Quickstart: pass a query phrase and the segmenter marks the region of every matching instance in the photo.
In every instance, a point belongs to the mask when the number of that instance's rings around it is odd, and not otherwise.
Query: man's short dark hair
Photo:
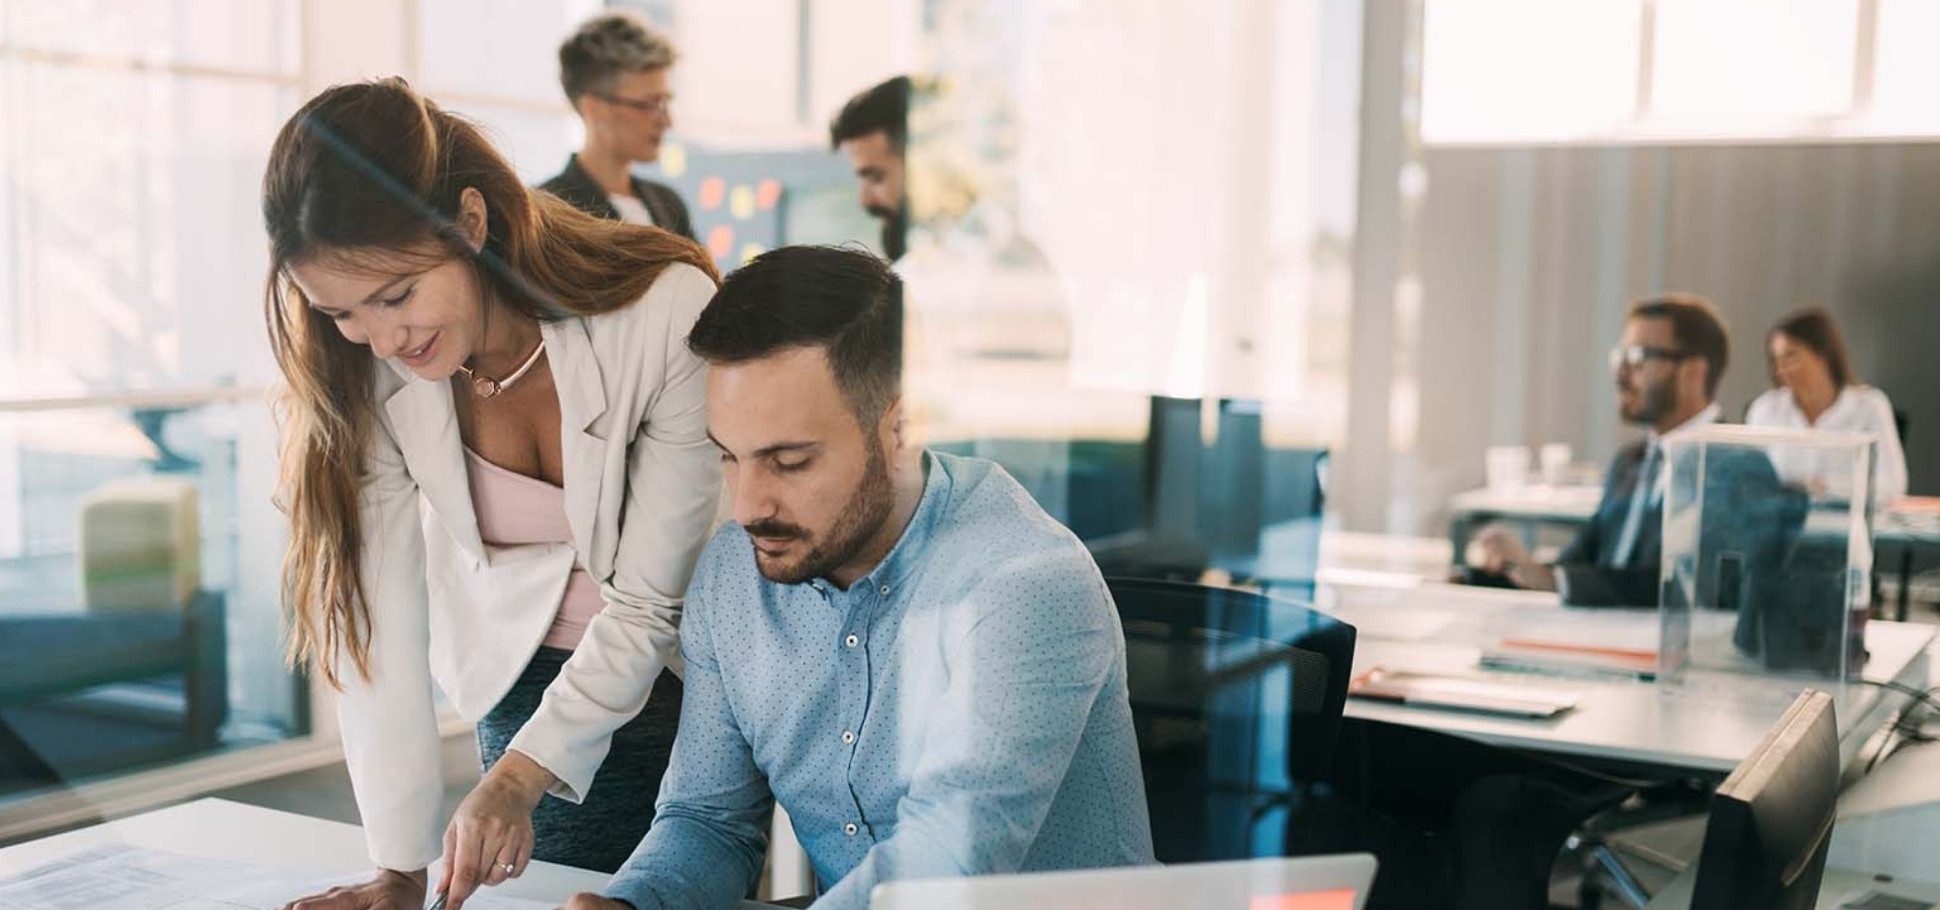
[[[1670,292],[1642,299],[1631,304],[1629,319],[1666,319],[1672,327],[1673,342],[1682,354],[1702,358],[1707,363],[1706,398],[1713,399],[1728,363],[1729,345],[1725,324],[1712,303],[1702,296],[1686,292]]]
[[[851,98],[832,120],[830,127],[830,147],[837,150],[844,141],[862,138],[878,132],[885,132],[893,149],[900,154],[905,146],[908,132],[907,123],[911,83],[907,76],[897,76],[879,84]]]
[[[711,364],[734,364],[755,360],[794,348],[815,347],[824,350],[837,385],[866,433],[871,430],[900,392],[903,333],[900,280],[885,261],[859,249],[802,245],[781,247],[759,255],[728,276],[689,332],[689,349]]]

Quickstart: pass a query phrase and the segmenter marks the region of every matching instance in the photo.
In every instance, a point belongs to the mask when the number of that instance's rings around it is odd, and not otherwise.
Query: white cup
[[[1497,446],[1488,448],[1485,457],[1487,485],[1490,490],[1500,492],[1511,492],[1524,488],[1529,478],[1531,453],[1527,446]]]
[[[1543,445],[1539,451],[1540,474],[1543,483],[1553,486],[1561,486],[1568,482],[1573,453],[1568,443],[1551,442]]]

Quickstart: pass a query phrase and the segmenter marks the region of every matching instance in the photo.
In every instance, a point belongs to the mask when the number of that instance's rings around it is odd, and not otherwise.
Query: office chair
[[[1197,862],[1260,856],[1251,836],[1263,817],[1278,808],[1293,811],[1306,800],[1308,785],[1328,773],[1341,721],[1356,637],[1353,627],[1305,606],[1246,591],[1145,579],[1107,578],[1126,633],[1130,700],[1137,732],[1157,857],[1162,862]],[[1264,855],[1281,855],[1296,845],[1289,841]]]
[[[1379,872],[1367,906],[1371,910],[1540,910],[1547,907],[1553,871],[1564,846],[1589,819],[1623,802],[1638,786],[1543,758],[1428,729],[1350,718],[1343,722],[1325,795],[1304,817],[1290,817],[1287,823],[1308,825],[1311,852],[1369,851],[1379,858]]]

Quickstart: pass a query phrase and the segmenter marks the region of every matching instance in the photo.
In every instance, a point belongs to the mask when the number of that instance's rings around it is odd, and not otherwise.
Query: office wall
[[[1822,302],[1840,317],[1858,374],[1884,389],[1911,417],[1909,465],[1914,493],[1940,492],[1940,221],[1940,145],[1853,145],[1590,147],[1429,149],[1422,153],[1428,188],[1406,253],[1421,284],[1419,431],[1412,488],[1420,530],[1442,527],[1435,503],[1482,480],[1482,449],[1491,444],[1570,442],[1582,457],[1604,462],[1629,431],[1618,427],[1605,353],[1618,337],[1627,300],[1672,287],[1704,293],[1718,303],[1729,323],[1735,350],[1719,396],[1734,417],[1767,385],[1762,336],[1774,319],[1797,304]]]

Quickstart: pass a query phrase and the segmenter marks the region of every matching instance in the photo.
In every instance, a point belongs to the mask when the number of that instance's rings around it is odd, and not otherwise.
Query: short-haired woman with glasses
[[[1878,441],[1873,483],[1875,506],[1886,507],[1907,493],[1908,478],[1905,458],[1890,401],[1882,390],[1861,383],[1851,370],[1842,336],[1830,313],[1819,306],[1802,308],[1785,316],[1770,330],[1766,344],[1773,388],[1760,395],[1750,406],[1745,420],[1748,425],[1819,429],[1869,433]],[[1840,482],[1836,469],[1802,452],[1775,452],[1774,462],[1782,478],[1820,492]]]
[[[666,132],[671,128],[669,73],[678,56],[670,41],[631,12],[611,11],[590,18],[562,43],[558,51],[562,89],[586,128],[582,149],[569,158],[563,170],[540,187],[596,217],[659,227],[695,240],[687,207],[671,187],[634,176],[632,163],[658,161]]]

